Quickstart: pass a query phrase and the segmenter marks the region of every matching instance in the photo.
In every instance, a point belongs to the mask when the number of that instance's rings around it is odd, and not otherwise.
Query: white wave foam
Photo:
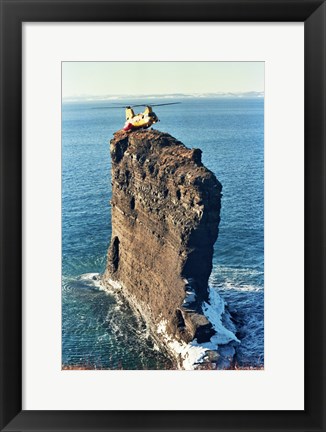
[[[236,284],[230,281],[225,281],[225,282],[218,284],[218,288],[223,290],[232,290],[242,292],[254,292],[263,291],[263,287],[247,284]]]
[[[216,334],[212,336],[209,342],[203,343],[198,343],[196,339],[187,344],[187,343],[172,338],[167,334],[166,327],[167,321],[162,319],[157,327],[157,331],[164,339],[165,344],[174,352],[180,355],[182,360],[182,367],[186,370],[194,370],[197,364],[202,363],[207,351],[213,350],[217,351],[220,345],[225,345],[232,341],[240,343],[234,333],[223,325],[223,318],[226,314],[224,301],[215,289],[209,288],[209,303],[203,302],[202,307],[204,314],[211,323],[216,333]],[[231,327],[230,320],[224,320],[229,322]]]
[[[205,355],[207,348],[196,344],[196,342],[187,343],[173,339],[167,334],[166,328],[167,320],[161,320],[157,327],[157,333],[161,335],[164,339],[165,344],[173,351],[181,356],[182,360],[182,365],[185,370],[194,370],[196,364],[200,363]]]
[[[209,287],[209,303],[203,302],[202,308],[204,313],[207,318],[211,323],[216,333],[211,339],[210,346],[216,346],[220,345],[224,345],[232,341],[240,343],[233,332],[225,327],[222,322],[223,316],[225,313],[225,303],[221,296],[213,288]]]
[[[257,276],[262,275],[265,273],[263,271],[255,269],[256,268],[244,267],[243,268],[228,266],[222,265],[218,264],[220,265],[214,265],[214,270],[213,268],[212,276],[215,277],[221,274],[230,273],[235,273],[240,275],[244,275]]]
[[[199,344],[196,339],[187,344],[187,343],[175,339],[169,336],[166,330],[167,321],[162,320],[157,327],[157,333],[163,337],[165,344],[174,352],[180,355],[182,362],[182,367],[186,370],[194,370],[197,364],[202,363],[207,351],[212,350],[217,350],[219,345],[225,345],[232,341],[240,342],[233,333],[223,325],[223,316],[226,314],[225,309],[225,302],[214,288],[209,288],[209,302],[203,302],[202,307],[204,314],[211,323],[216,333],[209,342]],[[88,273],[80,275],[79,279],[90,285],[94,286],[101,290],[113,292],[117,290],[121,290],[122,286],[119,282],[110,279],[106,285],[103,284],[99,273]],[[191,286],[191,282],[189,279],[188,283],[186,295],[188,302],[194,296],[194,292]],[[120,301],[116,306],[117,311],[120,307]],[[107,287],[112,286],[112,291]],[[121,331],[118,327],[115,329]]]
[[[113,288],[117,290],[121,290],[122,288],[122,284],[118,282],[111,279],[108,279],[107,281],[109,285]]]
[[[245,283],[253,278],[259,277],[265,274],[261,271],[250,268],[238,268],[222,266],[216,266],[213,271],[210,278],[210,284],[216,287],[220,290],[232,290],[242,292],[256,292],[265,290],[263,286],[250,283]]]
[[[102,289],[104,288],[102,283],[101,278],[99,273],[86,273],[81,275],[80,274],[79,280],[84,281],[89,285],[95,286],[96,287],[100,289]]]

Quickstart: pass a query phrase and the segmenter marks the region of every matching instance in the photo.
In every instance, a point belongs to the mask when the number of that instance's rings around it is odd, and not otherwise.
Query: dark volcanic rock
[[[212,326],[203,313],[201,307],[202,301],[208,301],[208,281],[212,268],[213,246],[217,238],[220,213],[221,185],[213,173],[202,165],[200,149],[189,149],[170,135],[154,130],[128,133],[121,131],[117,132],[111,142],[112,174],[112,237],[108,255],[107,267],[103,277],[104,283],[111,285],[113,281],[120,284],[124,295],[143,316],[149,325],[154,331],[162,320],[166,323],[166,330],[169,336],[187,342],[197,338],[198,343],[208,341],[214,333]]]

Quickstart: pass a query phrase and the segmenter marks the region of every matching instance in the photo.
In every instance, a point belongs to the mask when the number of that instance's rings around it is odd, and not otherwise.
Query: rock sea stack
[[[103,284],[119,291],[132,307],[145,321],[158,344],[175,362],[180,369],[201,369],[204,362],[215,368],[219,353],[213,349],[203,349],[202,345],[210,341],[216,331],[204,312],[203,305],[209,305],[208,281],[212,268],[213,247],[218,235],[220,216],[222,186],[213,173],[202,165],[201,150],[188,148],[170,135],[156,130],[140,130],[129,133],[118,131],[110,142],[112,165],[112,236],[107,258],[107,266],[102,278]]]

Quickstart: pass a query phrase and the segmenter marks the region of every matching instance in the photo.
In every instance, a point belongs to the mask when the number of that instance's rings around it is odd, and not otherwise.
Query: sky
[[[179,93],[188,94],[225,93],[264,92],[264,62],[62,62],[62,99],[69,99],[87,97],[104,97],[119,95],[162,95]]]

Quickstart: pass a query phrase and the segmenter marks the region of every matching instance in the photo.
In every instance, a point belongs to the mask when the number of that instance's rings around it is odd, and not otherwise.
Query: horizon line
[[[62,97],[62,102],[71,102],[84,100],[85,101],[109,101],[129,98],[130,99],[140,99],[138,98],[156,99],[161,98],[166,99],[178,97],[179,98],[206,98],[213,97],[211,98],[226,97],[242,98],[246,96],[253,98],[260,98],[264,97],[264,91],[249,91],[245,92],[218,92],[196,93],[183,93],[153,94],[137,94],[129,95],[131,94],[99,95],[90,95],[68,96]]]

